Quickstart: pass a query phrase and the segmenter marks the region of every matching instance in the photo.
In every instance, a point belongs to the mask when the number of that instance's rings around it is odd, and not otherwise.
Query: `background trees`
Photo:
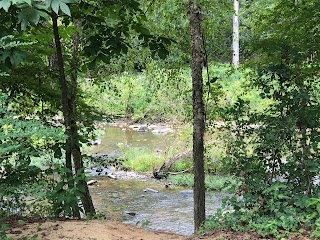
[[[64,177],[61,184],[56,184],[52,200],[61,214],[66,213],[78,217],[78,201],[81,197],[86,213],[95,213],[84,179],[81,147],[92,135],[94,120],[119,116],[131,117],[136,121],[146,119],[158,120],[172,118],[190,122],[193,114],[191,106],[192,98],[191,72],[190,39],[187,12],[188,5],[183,1],[154,1],[121,0],[77,1],[63,0],[41,1],[32,0],[17,1],[1,0],[0,5],[0,39],[1,121],[1,164],[13,172],[21,167],[30,166],[30,160],[40,154],[35,152],[35,145],[41,149],[50,149],[51,158],[58,158],[64,155],[67,169],[59,171]],[[202,85],[205,97],[197,97],[194,110],[203,113],[202,99],[206,105],[206,124],[218,119],[226,123],[226,127],[221,130],[226,151],[219,156],[220,166],[207,167],[206,171],[223,171],[242,177],[243,185],[239,192],[243,197],[242,202],[234,198],[231,202],[236,214],[226,217],[225,226],[236,229],[244,223],[243,230],[253,229],[265,234],[279,234],[281,230],[290,231],[295,228],[313,226],[317,217],[312,214],[308,218],[304,212],[311,214],[319,194],[317,180],[319,169],[318,143],[319,107],[318,81],[319,77],[319,7],[315,1],[290,1],[278,0],[250,1],[241,1],[240,51],[242,65],[237,69],[223,64],[232,62],[232,18],[234,1],[200,1],[203,30],[194,46],[206,61],[199,65],[209,66],[203,75],[200,66],[194,66],[193,72],[200,80],[197,88],[200,94]],[[64,129],[56,127],[60,122],[51,120],[57,115],[63,116]],[[39,176],[42,170],[30,167],[30,177]],[[199,223],[203,221],[203,205],[198,213]],[[44,140],[32,130],[33,126],[41,132]],[[201,165],[199,174],[201,182],[203,170]],[[73,192],[64,191],[67,184]],[[201,153],[196,153],[194,158],[202,158]],[[69,202],[65,200],[71,193],[72,197]],[[15,168],[11,161],[20,163]],[[73,165],[77,174],[72,176]],[[16,147],[20,137],[23,141]],[[198,123],[204,122],[201,116]],[[213,158],[207,155],[207,161]]]

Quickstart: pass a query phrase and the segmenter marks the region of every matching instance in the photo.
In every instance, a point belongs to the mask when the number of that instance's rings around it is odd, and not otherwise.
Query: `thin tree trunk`
[[[72,165],[71,152],[72,154],[71,147],[72,142],[71,119],[71,114],[69,106],[69,102],[68,87],[65,74],[63,58],[59,32],[58,25],[58,17],[56,13],[52,12],[52,17],[54,37],[56,50],[59,75],[60,86],[62,95],[62,101],[63,109],[64,123],[66,131],[67,138],[66,143],[66,151],[65,155],[66,159],[66,167],[71,170],[70,173],[67,173],[67,177],[68,179],[72,178]],[[80,213],[74,209],[78,209],[78,207],[73,207],[74,211],[73,216],[80,219]],[[68,187],[73,188],[74,186],[72,181],[68,181]]]
[[[73,37],[73,41],[72,56],[73,57],[71,67],[72,71],[71,76],[71,87],[70,102],[71,130],[72,136],[72,140],[71,146],[73,159],[77,175],[80,175],[84,173],[84,169],[81,152],[80,148],[80,144],[78,130],[75,117],[76,113],[76,105],[77,85],[79,58],[78,54],[79,50],[80,40],[80,36],[79,32],[76,32]],[[81,198],[82,203],[86,214],[95,215],[95,210],[89,190],[87,184],[85,180],[79,180],[79,184],[84,190],[84,194]],[[80,23],[75,21],[75,26],[79,31],[80,27]]]
[[[203,139],[205,127],[205,115],[203,97],[203,85],[202,70],[204,58],[202,52],[202,46],[203,42],[201,28],[201,9],[195,4],[191,4],[189,11],[189,19],[191,40],[192,60],[192,75],[193,97],[193,151],[194,173],[194,222],[195,224],[194,229],[196,233],[205,220],[205,206],[204,163],[204,146]]]
[[[234,0],[234,6],[233,25],[233,38],[232,47],[233,55],[232,62],[235,67],[239,66],[240,61],[239,56],[240,58],[239,47],[239,0]]]

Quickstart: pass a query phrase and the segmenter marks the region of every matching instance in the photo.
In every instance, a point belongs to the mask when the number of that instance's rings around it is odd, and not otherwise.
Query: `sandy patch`
[[[112,221],[91,220],[89,221],[72,221],[47,221],[43,223],[28,223],[21,225],[15,224],[7,231],[7,235],[15,239],[24,236],[31,237],[37,234],[39,240],[59,240],[63,239],[84,240],[156,240],[182,240],[188,238],[174,234],[161,232],[148,231],[134,226]]]

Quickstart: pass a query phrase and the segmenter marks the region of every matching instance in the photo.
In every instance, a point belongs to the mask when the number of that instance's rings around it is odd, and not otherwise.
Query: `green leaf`
[[[3,8],[7,13],[8,11],[8,10],[11,5],[11,1],[9,0],[4,0],[0,1],[0,9]]]
[[[76,3],[79,1],[73,0],[62,0],[60,1],[67,4],[70,3]]]
[[[60,4],[60,9],[61,9],[63,13],[68,14],[66,15],[71,16],[70,7],[69,9],[68,5],[61,1]]]
[[[289,199],[289,197],[285,195],[281,194],[279,194],[278,197],[280,199]]]
[[[309,207],[314,205],[318,205],[316,204],[320,203],[320,199],[316,198],[310,198],[309,200],[308,198],[307,205]]]
[[[23,1],[31,6],[32,2],[32,0],[25,0]]]
[[[59,10],[59,5],[60,7],[59,0],[52,0],[51,5],[52,10],[57,14],[58,14]]]
[[[4,51],[0,52],[0,61],[4,62],[10,55],[10,51]]]
[[[52,0],[45,0],[45,5],[47,6],[51,6],[51,4]]]
[[[15,66],[19,64],[23,59],[23,55],[21,55],[21,54],[17,52],[13,52],[13,54],[11,54],[10,59],[11,64]]]
[[[40,11],[36,9],[32,8],[24,8],[26,9],[22,9],[20,13],[18,14],[18,18],[21,23],[21,26],[22,30],[26,29],[29,23],[33,23],[36,25],[37,25],[40,19]]]

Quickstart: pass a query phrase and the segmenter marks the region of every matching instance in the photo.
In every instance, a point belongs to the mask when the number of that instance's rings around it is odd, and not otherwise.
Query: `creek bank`
[[[12,221],[9,225],[10,227],[6,232],[7,236],[16,239],[24,239],[27,237],[32,240],[35,235],[39,236],[34,239],[44,240],[54,240],[69,239],[86,240],[90,239],[103,240],[151,240],[186,240],[186,237],[171,233],[158,231],[150,231],[130,225],[114,221],[92,220],[67,220],[63,221],[59,220],[47,220],[39,222],[30,222],[20,223]]]
[[[39,236],[35,239],[44,240],[54,240],[69,239],[86,240],[90,239],[103,240],[179,240],[219,240],[223,239],[238,240],[247,240],[264,239],[255,232],[233,232],[225,230],[223,231],[212,231],[195,237],[190,235],[189,237],[161,231],[152,231],[115,221],[95,220],[36,220],[31,221],[25,220],[23,224],[16,220],[12,221],[8,222],[9,228],[6,232],[7,236],[16,239],[23,239],[23,237],[29,237],[30,240],[35,235]],[[311,239],[305,236],[294,236],[287,238],[288,240]]]

